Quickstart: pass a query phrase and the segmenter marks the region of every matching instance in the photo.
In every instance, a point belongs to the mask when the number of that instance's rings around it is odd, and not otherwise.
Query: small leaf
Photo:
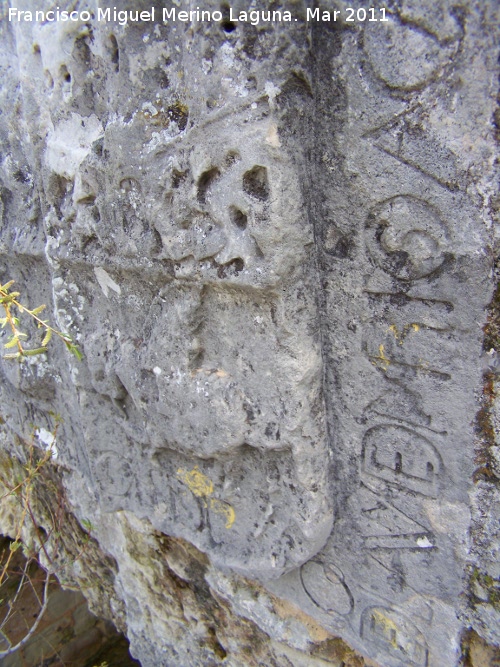
[[[91,521],[87,519],[83,519],[82,522],[82,524],[87,531],[90,532],[94,529],[94,527]]]
[[[41,345],[43,346],[47,346],[50,341],[52,337],[52,331],[51,329],[47,329],[46,333],[42,341]]]
[[[70,345],[69,344],[68,349],[80,362],[83,358],[83,354],[80,350],[76,345]]]
[[[5,348],[10,349],[15,347],[19,342],[19,337],[17,336],[11,336],[9,340],[4,346]]]
[[[46,353],[48,348],[44,346],[42,347],[26,350],[24,350],[24,355],[27,356],[34,356]]]
[[[10,551],[16,551],[21,545],[22,544],[18,541],[13,541],[15,542],[11,542],[9,546]]]
[[[5,354],[3,358],[6,359],[16,359],[21,357],[22,356],[20,352],[15,352],[17,353],[13,353]]]
[[[43,305],[39,306],[31,311],[30,311],[32,315],[37,315],[41,312],[46,308],[46,306],[45,304],[41,304]]]

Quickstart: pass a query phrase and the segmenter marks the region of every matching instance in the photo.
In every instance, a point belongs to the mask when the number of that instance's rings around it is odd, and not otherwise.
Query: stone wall
[[[201,9],[222,14],[222,20],[161,21],[163,5],[155,5],[155,21],[133,21],[135,10],[151,11],[152,2],[122,2],[119,10],[133,10],[127,22],[98,20],[98,7],[77,3],[77,11],[93,10],[95,18],[72,21],[26,21],[18,11],[50,9],[40,0],[2,11],[0,57],[2,67],[0,280],[13,279],[31,307],[45,302],[57,327],[72,334],[85,354],[82,362],[67,356],[57,340],[44,355],[21,362],[1,360],[0,406],[9,430],[22,434],[29,424],[51,431],[50,410],[59,413],[58,458],[76,517],[92,521],[99,548],[117,564],[108,614],[122,618],[134,655],[146,665],[253,664],[245,655],[243,633],[263,633],[281,647],[264,664],[336,664],[325,646],[350,647],[384,667],[451,667],[459,664],[463,634],[471,628],[489,644],[499,644],[498,475],[496,441],[494,304],[485,349],[482,341],[495,282],[495,218],[498,208],[495,109],[498,86],[498,8],[495,2],[391,0],[365,16],[366,3],[328,2],[315,13],[301,0],[271,6],[283,20],[235,20],[247,7],[237,0],[230,7],[207,1]],[[166,619],[165,567],[195,595],[220,597],[231,609],[232,626],[220,641],[218,623],[186,612],[183,600],[178,620]],[[201,577],[186,570],[192,554],[204,565]]]

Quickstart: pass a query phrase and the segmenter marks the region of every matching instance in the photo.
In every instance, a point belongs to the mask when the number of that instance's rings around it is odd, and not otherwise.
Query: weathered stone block
[[[477,486],[474,422],[483,382],[482,331],[493,287],[495,161],[494,118],[498,81],[496,44],[498,16],[494,3],[403,0],[369,14],[362,2],[336,2],[313,17],[302,1],[286,3],[291,21],[235,21],[224,7],[222,20],[161,21],[162,8],[156,4],[156,22],[51,22],[2,21],[3,113],[1,119],[2,276],[16,279],[30,301],[49,300],[58,326],[74,334],[86,357],[83,363],[61,357],[54,347],[40,363],[15,367],[2,360],[1,400],[10,426],[20,431],[27,420],[44,427],[51,407],[62,414],[59,457],[72,472],[65,481],[82,517],[92,513],[102,546],[120,563],[120,548],[106,532],[113,515],[124,510],[169,536],[187,540],[208,555],[213,567],[251,577],[384,666],[451,667],[459,660],[461,631],[471,623],[492,643],[500,637],[478,607],[469,612],[464,597],[472,567],[486,563],[477,520],[487,496]],[[144,646],[153,621],[143,620],[147,595],[134,606],[125,592],[136,653],[148,664],[164,664]]]

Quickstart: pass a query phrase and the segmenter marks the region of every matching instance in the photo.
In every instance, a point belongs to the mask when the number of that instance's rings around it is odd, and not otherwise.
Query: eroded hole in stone
[[[410,256],[406,251],[395,251],[391,252],[387,252],[387,263],[390,268],[392,272],[397,274],[401,273],[408,263]]]
[[[63,64],[60,69],[60,75],[61,77],[65,82],[70,83],[71,81],[71,75],[68,70],[66,65]]]
[[[212,184],[216,181],[220,174],[220,172],[218,168],[215,167],[211,169],[204,172],[200,177],[198,181],[198,188],[197,197],[199,202],[203,204],[207,203],[207,197]]]
[[[241,272],[244,268],[244,262],[242,258],[236,258],[229,263],[235,274],[237,274]]]
[[[400,452],[396,452],[395,457],[395,472],[402,472],[402,455]]]
[[[169,120],[176,123],[180,131],[183,131],[186,127],[188,122],[189,114],[189,109],[184,103],[179,100],[177,100],[174,104],[169,107],[167,113]]]
[[[135,406],[132,398],[122,381],[117,375],[115,375],[113,393],[111,399],[114,405],[125,419],[128,420]]]
[[[254,166],[253,168],[245,173],[243,177],[243,190],[249,195],[259,200],[264,201],[269,198],[269,187],[267,173],[267,169],[262,166]]]
[[[91,60],[92,56],[90,48],[85,38],[83,37],[78,37],[75,41],[73,52],[73,57],[79,61],[87,70],[91,67]]]
[[[187,176],[187,172],[184,172],[174,169],[172,173],[172,187],[174,188],[178,188],[181,184],[185,180]]]
[[[297,96],[303,99],[313,98],[313,92],[310,83],[302,72],[293,72],[292,74],[282,87],[282,92],[280,97],[286,98],[286,96]]]
[[[149,369],[141,369],[140,374],[140,401],[145,405],[153,404],[157,402],[159,397],[158,384],[158,377],[154,371]],[[138,350],[144,343],[144,339],[136,339],[134,345]]]
[[[342,234],[331,225],[324,230],[324,247],[326,252],[340,259],[351,259],[354,253],[355,247],[354,240]]]
[[[235,29],[236,31],[236,24],[231,21],[227,19],[226,19],[221,22],[221,27],[224,32],[229,33],[234,32]]]
[[[238,275],[244,268],[244,263],[243,259],[238,257],[225,264],[219,266],[217,272],[218,278],[225,278],[229,275]]]
[[[13,175],[14,178],[17,182],[26,184],[30,183],[31,179],[29,172],[25,168],[21,168],[17,170],[16,170]]]
[[[110,34],[107,41],[106,47],[110,56],[111,61],[115,67],[115,71],[118,72],[119,70],[119,49],[118,44],[116,38],[113,34]]]
[[[167,89],[170,85],[170,81],[168,76],[164,69],[164,66],[159,66],[149,71],[152,79],[158,84],[159,88],[163,89]]]
[[[234,32],[237,26],[231,19],[231,10],[229,4],[223,1],[220,6],[221,11],[222,15],[222,19],[220,25],[222,30],[226,33],[230,33]]]
[[[247,226],[247,216],[240,210],[232,206],[229,210],[230,218],[233,224],[240,229],[244,230]]]
[[[220,660],[224,660],[227,656],[227,652],[218,640],[216,632],[212,626],[208,628],[209,639],[208,643],[210,647],[215,654]]]
[[[153,253],[158,254],[162,251],[163,247],[161,236],[157,230],[153,229],[152,231],[153,235]]]
[[[87,206],[93,205],[95,202],[96,197],[94,193],[89,193],[79,198],[76,203]]]
[[[103,138],[101,138],[93,142],[92,146],[92,150],[98,157],[102,157],[103,155]]]
[[[124,207],[124,210],[122,220],[122,226],[124,231],[128,234],[132,233],[133,230],[137,229],[140,225],[140,221],[136,215],[132,212],[130,207]]]
[[[257,86],[257,82],[256,77],[252,76],[249,76],[247,80],[247,84],[246,86],[248,90],[256,90]]]
[[[96,235],[94,234],[90,234],[92,235],[87,236],[82,239],[82,244],[81,246],[82,252],[88,251],[90,246],[97,246],[98,244],[98,239]]]
[[[236,151],[231,151],[227,154],[226,159],[226,165],[229,167],[235,164],[240,161],[241,158],[239,153]]]

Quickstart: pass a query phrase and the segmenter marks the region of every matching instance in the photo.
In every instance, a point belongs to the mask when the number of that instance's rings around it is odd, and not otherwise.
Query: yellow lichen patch
[[[420,325],[416,323],[411,323],[404,326],[400,332],[395,325],[391,325],[388,329],[389,332],[393,333],[396,339],[401,346],[407,336],[411,331],[416,332],[420,331]]]
[[[387,370],[387,369],[391,362],[389,358],[386,357],[384,351],[385,349],[383,344],[379,344],[379,355],[371,357],[373,364],[383,369],[383,370]]]
[[[226,521],[226,528],[231,528],[235,520],[235,512],[232,506],[228,503],[220,499],[211,497],[214,492],[213,482],[195,466],[190,472],[183,469],[178,469],[177,474],[178,479],[187,486],[192,493],[196,496],[204,499],[205,507],[209,507],[212,511],[225,517]]]
[[[397,641],[397,637],[398,629],[395,623],[389,618],[383,614],[380,610],[374,609],[372,612],[372,616],[375,626],[379,631],[391,644],[394,648],[398,648]]]
[[[216,498],[210,498],[210,508],[215,512],[222,515],[226,518],[226,528],[231,528],[235,520],[235,513],[233,507],[229,504]]]
[[[189,489],[196,497],[208,497],[213,493],[214,489],[212,481],[195,466],[190,472],[180,468],[177,472],[177,476]]]

